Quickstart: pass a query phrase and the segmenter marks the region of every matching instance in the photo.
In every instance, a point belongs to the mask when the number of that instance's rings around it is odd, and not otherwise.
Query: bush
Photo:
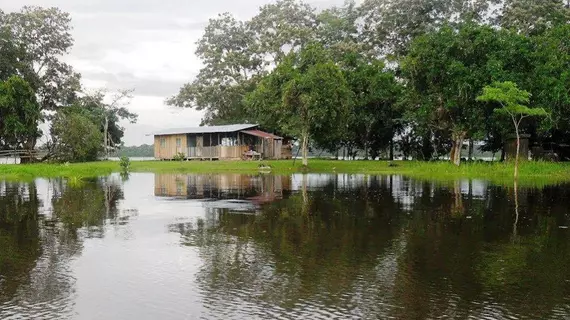
[[[173,158],[173,160],[178,161],[182,161],[187,157],[182,153],[177,153]]]
[[[129,158],[125,156],[122,156],[120,159],[120,165],[123,171],[124,172],[128,172],[131,163]]]
[[[59,113],[56,116],[52,124],[51,132],[54,145],[54,160],[61,162],[81,162],[97,160],[98,153],[101,151],[103,138],[98,126],[82,115],[73,113],[69,114]]]

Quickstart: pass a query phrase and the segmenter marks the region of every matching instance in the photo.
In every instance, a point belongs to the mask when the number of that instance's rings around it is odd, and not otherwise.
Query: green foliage
[[[502,0],[479,0],[475,1],[469,0],[365,0],[360,8],[361,18],[364,23],[361,37],[363,42],[371,44],[378,54],[387,54],[398,58],[404,56],[408,51],[410,43],[415,38],[434,31],[449,23],[480,22],[485,21],[485,17],[491,8]]]
[[[288,52],[296,52],[308,44],[317,40],[318,19],[314,8],[304,3],[293,0],[281,0],[274,3],[262,6],[257,15],[247,21],[239,21],[229,14],[223,14],[209,21],[203,36],[197,43],[196,54],[205,64],[194,81],[183,86],[178,94],[166,100],[168,105],[192,108],[205,111],[204,124],[216,124],[257,121],[249,112],[244,102],[245,96],[254,90],[263,76],[267,74],[268,69],[284,60]]]
[[[125,156],[122,156],[120,159],[119,163],[121,168],[123,172],[128,172],[130,168],[131,163],[129,157]]]
[[[371,158],[376,158],[382,149],[386,148],[394,136],[397,126],[396,119],[401,116],[396,104],[398,97],[402,90],[402,86],[397,82],[394,73],[386,69],[384,63],[375,59],[369,59],[361,55],[353,54],[346,54],[342,62],[343,74],[352,93],[352,108],[350,114],[347,135],[344,142],[345,146],[354,146],[363,150],[367,158],[370,153]]]
[[[406,118],[430,136],[438,131],[451,136],[454,144],[451,158],[458,161],[457,146],[461,146],[464,138],[480,139],[490,132],[499,132],[491,121],[486,121],[493,116],[492,108],[476,103],[476,99],[489,80],[526,80],[533,69],[530,43],[525,37],[507,31],[499,30],[490,27],[467,24],[456,29],[450,26],[444,27],[437,31],[416,38],[411,45],[408,54],[402,63],[403,74],[409,81],[407,103],[410,107],[406,111]]]
[[[13,76],[0,83],[0,149],[33,149],[36,140],[41,134],[38,125],[41,118],[41,111],[34,92],[30,85],[24,80],[17,76]]]
[[[265,5],[260,8],[259,14],[252,18],[248,24],[255,35],[257,52],[261,57],[269,56],[271,60],[266,62],[266,66],[272,63],[280,63],[285,57],[288,50],[296,51],[315,40],[317,22],[314,8],[307,4],[300,1],[292,0],[281,0],[274,3]]]
[[[536,116],[546,116],[548,113],[542,108],[530,108],[525,105],[529,103],[531,94],[527,91],[519,89],[515,83],[508,81],[504,82],[496,82],[489,86],[484,87],[482,95],[477,97],[477,101],[488,102],[496,102],[502,107],[499,109],[495,109],[495,112],[508,114],[515,117]]]
[[[525,121],[520,129],[533,134],[532,141],[565,144],[570,138],[570,95],[568,90],[570,63],[570,46],[569,7],[561,0],[383,0],[347,1],[344,5],[320,10],[298,1],[282,0],[261,7],[253,18],[241,21],[226,13],[211,20],[198,44],[197,55],[205,65],[193,82],[184,86],[177,95],[168,100],[168,104],[204,111],[203,123],[212,124],[244,122],[259,123],[267,130],[302,137],[302,126],[284,105],[305,105],[307,81],[327,81],[305,71],[291,56],[299,57],[315,43],[319,43],[331,64],[340,69],[352,95],[344,121],[331,120],[324,128],[317,114],[314,128],[320,133],[308,132],[313,146],[335,152],[342,146],[352,155],[359,148],[374,157],[397,138],[401,148],[415,158],[430,159],[449,152],[454,162],[460,163],[461,147],[465,139],[487,141],[486,149],[495,152],[501,149],[509,129],[496,115],[492,105],[477,103],[476,99],[486,85],[495,81],[513,81],[533,94],[529,103],[552,114],[547,121]],[[317,95],[321,95],[329,89],[323,88]],[[302,106],[294,114],[302,114]],[[319,69],[327,64],[319,62]]]
[[[184,161],[185,157],[186,157],[184,153],[183,153],[180,152],[175,155],[174,154],[173,160],[176,161]]]
[[[530,90],[534,93],[532,97],[532,105],[543,108],[549,112],[551,116],[548,121],[543,121],[543,128],[544,136],[552,139],[556,142],[560,142],[568,141],[570,137],[570,92],[569,88],[570,78],[570,25],[566,24],[552,29],[534,39],[537,47],[534,56],[535,68],[529,84]]]
[[[486,86],[483,90],[483,94],[477,98],[478,101],[487,102],[497,102],[502,108],[494,110],[498,113],[503,113],[509,115],[513,123],[517,139],[517,143],[514,178],[518,179],[520,144],[520,124],[524,118],[532,116],[546,116],[547,112],[541,108],[530,108],[525,105],[529,103],[531,94],[524,90],[519,89],[515,83],[507,81],[508,82],[496,82],[489,86]]]
[[[506,0],[504,4],[503,13],[498,19],[501,26],[508,29],[513,29],[520,33],[534,35],[539,34],[553,26],[562,25],[566,24],[570,19],[570,8],[564,0],[542,0],[538,1],[532,0]]]
[[[345,133],[350,102],[351,93],[339,67],[335,65],[322,46],[315,44],[311,44],[298,53],[291,53],[270,75],[263,79],[257,89],[246,98],[251,111],[262,124],[271,125],[279,131],[302,139],[303,157],[305,165],[307,156],[308,143],[309,137],[319,146],[325,148],[333,148],[335,144]]]
[[[63,12],[57,8],[46,8],[25,6],[18,12],[6,14],[0,12],[0,27],[10,39],[10,45],[13,55],[10,64],[0,66],[9,68],[7,74],[19,74],[30,84],[38,96],[42,110],[48,109],[52,110],[73,100],[80,89],[80,75],[74,72],[71,66],[63,62],[61,58],[69,52],[73,44],[73,39],[71,35],[71,19],[68,13]]]
[[[120,90],[117,92],[109,95],[106,90],[99,90],[91,94],[76,100],[72,106],[73,112],[79,113],[88,118],[96,125],[100,128],[100,132],[104,136],[107,131],[107,148],[113,150],[122,144],[122,139],[124,136],[124,128],[120,125],[120,121],[127,121],[131,123],[136,123],[138,115],[129,111],[126,107],[130,102],[132,98],[132,90]],[[106,96],[110,97],[110,102],[105,101]]]
[[[33,149],[40,134],[38,126],[43,110],[55,110],[61,106],[70,104],[77,97],[76,93],[80,90],[80,75],[74,72],[71,66],[63,62],[63,58],[70,50],[74,41],[71,35],[71,20],[69,15],[56,8],[23,7],[20,11],[9,13],[0,12],[0,81],[9,81],[8,86],[13,85],[21,89],[11,92],[12,98],[3,97],[4,109],[0,126],[9,131],[2,134],[2,139],[10,139],[1,143],[1,147]],[[14,76],[24,80],[16,82]]]
[[[72,112],[59,112],[53,121],[51,130],[53,143],[53,159],[62,162],[78,162],[93,161],[97,159],[98,154],[102,148],[102,137],[98,127],[89,119],[83,115]]]
[[[211,20],[206,28],[203,36],[197,43],[196,55],[203,61],[204,65],[193,82],[185,85],[181,88],[179,94],[167,100],[167,104],[182,107],[187,107],[205,111],[205,116],[203,120],[206,123],[242,122],[246,120],[242,102],[244,95],[252,90],[252,86],[255,81],[254,76],[260,72],[263,60],[254,50],[255,44],[254,33],[248,24],[239,21],[229,14],[223,14]]]

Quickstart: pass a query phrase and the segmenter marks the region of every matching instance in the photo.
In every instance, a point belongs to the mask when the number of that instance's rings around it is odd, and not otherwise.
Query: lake
[[[467,180],[444,183],[416,180],[398,176],[334,175],[241,175],[131,174],[128,178],[117,175],[88,180],[38,179],[32,182],[0,182],[0,319],[570,319],[570,184],[537,189],[496,186],[485,181]]]

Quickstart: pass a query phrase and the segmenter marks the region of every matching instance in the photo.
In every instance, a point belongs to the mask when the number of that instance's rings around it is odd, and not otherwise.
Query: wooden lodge
[[[192,128],[172,129],[154,133],[154,153],[156,159],[165,160],[172,160],[176,158],[182,158],[186,160],[229,160],[252,159],[288,159],[292,158],[291,144],[288,140],[273,134],[259,130],[258,125],[252,124],[234,124],[236,125],[208,126]]]

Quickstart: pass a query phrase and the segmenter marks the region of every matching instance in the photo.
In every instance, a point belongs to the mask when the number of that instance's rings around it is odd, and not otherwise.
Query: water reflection
[[[569,186],[554,186],[541,189],[496,186],[483,181],[458,181],[444,184],[395,176],[338,175],[173,175],[133,174],[127,180],[117,175],[78,182],[59,179],[0,183],[0,318],[79,319],[190,319],[274,319],[317,318],[360,319],[394,318],[399,319],[464,318],[483,319],[566,319],[570,313],[570,231]]]
[[[60,179],[25,182],[1,182],[0,190],[0,319],[13,317],[20,318],[61,319],[73,316],[75,280],[71,264],[73,259],[81,255],[84,238],[88,238],[94,234],[100,236],[100,232],[93,233],[92,230],[100,230],[105,224],[105,219],[116,215],[116,203],[121,195],[120,188],[108,178],[83,181],[79,186]],[[40,200],[39,192],[43,193],[44,201]]]
[[[506,188],[489,185],[481,181],[456,182],[444,185],[395,177],[335,176],[311,176],[307,177],[292,177],[293,187],[282,200],[263,206],[259,215],[251,216],[238,215],[220,207],[194,223],[171,225],[169,230],[182,233],[182,244],[198,248],[204,264],[197,276],[202,291],[207,293],[205,301],[212,311],[209,316],[244,318],[252,312],[261,317],[269,311],[274,316],[359,318],[392,317],[404,319],[417,318],[436,318],[446,314],[456,318],[561,318],[568,314],[568,298],[570,294],[570,273],[566,267],[570,261],[569,235],[560,226],[568,222],[568,208],[559,214],[554,213],[550,205],[560,208],[570,194],[564,186],[541,190]],[[246,183],[242,186],[246,189],[252,185]]]

